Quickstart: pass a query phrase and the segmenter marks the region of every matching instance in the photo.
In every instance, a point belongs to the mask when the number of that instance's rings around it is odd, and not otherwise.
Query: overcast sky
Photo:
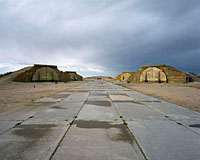
[[[143,65],[164,64],[173,66],[184,71],[200,74],[200,0],[0,0],[0,73],[11,71],[37,63],[40,64],[49,64],[58,65],[59,69],[64,70],[75,70],[84,76],[99,75],[108,75],[115,76],[123,71],[136,71]]]

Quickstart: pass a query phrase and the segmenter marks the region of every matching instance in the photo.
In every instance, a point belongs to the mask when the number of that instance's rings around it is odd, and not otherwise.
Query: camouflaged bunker
[[[121,74],[117,75],[114,79],[115,81],[120,80],[121,80]]]
[[[69,76],[66,72],[61,72],[63,71],[58,70],[57,66],[51,65],[45,65],[35,64],[34,66],[22,73],[18,75],[14,78],[14,81],[21,82],[66,82],[70,81],[70,77]]]
[[[140,82],[154,82],[163,83],[161,82],[170,83],[185,83],[193,81],[191,76],[192,75],[185,72],[179,70],[173,67],[165,65],[145,65],[147,66],[142,66],[140,70],[136,72],[124,72],[120,75],[120,79],[121,81]],[[125,73],[129,73],[129,75],[127,77]],[[117,79],[119,79],[119,74],[118,77]]]
[[[83,81],[83,77],[78,74],[74,71],[66,71],[65,74],[66,72],[69,76],[71,81]]]
[[[190,82],[190,76],[188,74],[173,67],[165,65],[150,65],[146,66],[142,66],[140,70],[138,72],[139,77],[138,77],[137,81],[144,82],[157,82],[162,83],[160,82],[173,83],[185,83]]]
[[[122,74],[120,76],[120,81],[124,81],[129,82],[132,80],[132,76],[133,77],[135,72],[122,72]]]

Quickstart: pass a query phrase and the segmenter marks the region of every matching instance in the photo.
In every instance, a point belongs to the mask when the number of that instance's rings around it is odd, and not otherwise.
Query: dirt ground
[[[156,83],[133,83],[117,82],[113,82],[115,83],[122,86],[142,93],[148,95],[165,100],[166,101],[171,102],[190,109],[200,112],[200,83],[196,82],[194,83],[180,84],[176,84],[160,83],[162,84]]]
[[[29,104],[38,99],[44,97],[50,96],[58,92],[64,91],[64,90],[73,88],[83,84],[85,82],[77,82],[62,83],[60,82],[56,84],[56,83],[47,82],[39,83],[20,83],[14,82],[0,83],[0,113],[8,111],[15,108],[21,107],[25,105]]]

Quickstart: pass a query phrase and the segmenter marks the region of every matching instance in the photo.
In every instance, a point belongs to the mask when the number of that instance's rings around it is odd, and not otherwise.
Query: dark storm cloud
[[[200,1],[194,0],[187,1],[185,0],[170,0],[166,1],[154,0],[127,0],[123,1],[113,0],[84,0],[70,1],[61,0],[57,1],[53,0],[45,0],[41,1],[37,0],[0,0],[0,53],[1,57],[0,62],[0,68],[1,72],[8,70],[8,66],[12,66],[12,69],[21,67],[21,64],[28,65],[26,64],[40,63],[55,64],[64,70],[77,70],[85,75],[96,74],[109,74],[114,76],[122,71],[136,71],[141,65],[154,64],[168,64],[184,70],[199,73],[200,64],[198,60],[200,57],[200,23],[199,19],[200,15]]]

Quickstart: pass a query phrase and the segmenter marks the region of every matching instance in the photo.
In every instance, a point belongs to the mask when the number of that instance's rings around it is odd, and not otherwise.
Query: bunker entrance
[[[59,80],[58,75],[56,72],[56,71],[49,67],[43,67],[39,69],[33,74],[32,81],[35,82],[40,81],[38,82],[45,81],[57,81]]]
[[[150,67],[146,69],[145,69],[140,76],[140,82],[167,82],[167,78],[165,73],[160,69],[155,67]]]

